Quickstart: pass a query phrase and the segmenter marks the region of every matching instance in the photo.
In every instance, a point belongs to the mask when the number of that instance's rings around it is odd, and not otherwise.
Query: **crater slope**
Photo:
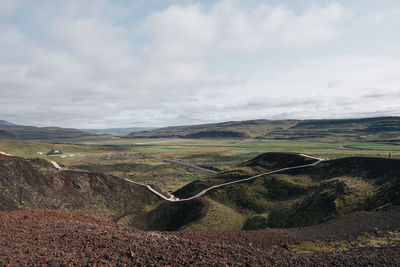
[[[235,221],[226,225],[242,225],[241,229],[258,229],[270,227],[294,227],[314,225],[336,217],[356,211],[366,210],[371,211],[399,205],[400,199],[400,160],[364,157],[351,157],[321,162],[314,166],[284,171],[241,183],[233,184],[210,191],[207,196],[213,204],[202,222],[197,224],[196,229],[207,229],[212,217],[218,218],[218,213],[233,213],[237,215],[220,221],[219,225],[214,223],[212,227],[216,229],[224,229],[223,224],[230,220]],[[283,153],[265,153],[226,172],[222,172],[201,181],[194,181],[173,194],[181,198],[189,197],[212,185],[244,178],[269,170],[279,169],[288,166],[305,164],[313,161],[313,159],[301,157],[295,154]]]
[[[160,206],[160,198],[145,187],[128,182],[118,177],[85,171],[65,170],[59,171],[48,161],[41,159],[28,159],[12,156],[0,155],[0,210],[28,210],[46,209],[75,211],[142,229],[175,230],[186,224],[198,219],[207,207],[207,200],[197,199],[187,203],[171,207],[165,203]]]

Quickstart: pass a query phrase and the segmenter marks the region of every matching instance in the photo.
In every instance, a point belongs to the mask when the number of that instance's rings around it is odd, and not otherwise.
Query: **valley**
[[[188,0],[152,0],[140,1],[84,0],[52,1],[0,0],[0,266],[129,266],[148,267],[215,266],[219,267],[288,266],[400,266],[400,59],[399,48],[400,4],[397,0],[374,1],[304,1],[222,0],[210,1]]]
[[[167,241],[171,238],[180,244],[195,238],[194,246],[210,245],[210,253],[221,253],[221,242],[227,243],[239,258],[244,247],[265,251],[259,257],[248,259],[251,264],[267,263],[273,252],[275,262],[290,262],[289,256],[297,262],[306,261],[321,262],[321,255],[345,262],[368,252],[375,263],[380,261],[372,255],[385,254],[389,263],[398,259],[393,253],[400,243],[398,219],[400,158],[399,143],[385,139],[363,140],[350,137],[343,140],[296,140],[237,138],[129,138],[123,135],[101,135],[76,139],[38,140],[0,140],[0,210],[4,211],[4,218],[16,218],[28,210],[34,214],[32,224],[39,223],[43,212],[66,221],[73,228],[76,220],[82,216],[93,222],[91,227],[121,227],[117,235],[126,234],[146,239],[160,236]],[[88,246],[85,253],[100,253],[108,257],[117,255],[124,249],[117,249],[110,253]],[[122,262],[133,260],[140,263],[139,252],[132,247],[127,257],[120,255]],[[211,259],[203,247],[203,257],[209,262],[230,262],[220,258]],[[147,248],[158,251],[163,249],[146,243]],[[148,256],[156,263],[169,262]],[[36,236],[34,228],[26,229]],[[80,261],[88,263],[85,256]],[[126,241],[132,245],[132,237]],[[194,258],[193,263],[202,261]],[[252,231],[259,231],[255,236]]]

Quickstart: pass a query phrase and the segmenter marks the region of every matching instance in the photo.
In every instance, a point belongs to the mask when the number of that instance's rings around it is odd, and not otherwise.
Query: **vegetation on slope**
[[[180,198],[187,198],[197,194],[204,189],[214,185],[246,178],[261,173],[275,170],[283,168],[311,164],[317,161],[316,159],[309,158],[293,153],[281,153],[271,152],[262,154],[252,159],[238,165],[238,166],[227,171],[221,172],[213,176],[200,180],[195,181],[186,185],[175,192],[174,195]],[[235,188],[235,185],[230,186]]]
[[[207,201],[203,198],[199,198],[188,201],[182,202],[170,202],[164,201],[159,204],[157,208],[152,211],[148,214],[148,223],[146,229],[150,230],[173,231],[177,230],[197,220],[202,218],[206,213],[209,205]]]
[[[283,130],[288,129],[292,126],[296,125],[296,121],[290,120],[275,121],[269,120],[252,120],[250,121],[236,121],[211,124],[169,127],[158,129],[151,131],[137,132],[129,134],[128,137],[139,138],[177,137],[190,138],[218,137],[226,138],[230,138],[234,137],[239,138],[249,137],[252,138],[260,136],[262,133],[266,133],[274,130],[275,129],[281,129]]]
[[[347,157],[323,162],[313,167],[291,170],[258,178],[244,183],[234,184],[210,191],[206,197],[211,200],[209,206],[206,200],[197,199],[190,202],[174,203],[160,202],[158,198],[144,187],[132,185],[116,177],[88,172],[56,171],[46,160],[1,156],[0,173],[0,210],[25,209],[57,209],[74,210],[145,229],[174,230],[183,228],[202,229],[209,227],[216,229],[238,228],[255,229],[270,227],[286,227],[314,225],[339,216],[360,210],[377,210],[400,204],[399,191],[400,160],[368,157]],[[247,177],[263,172],[291,166],[310,164],[316,160],[294,154],[286,153],[265,153],[234,168],[189,184],[174,193],[176,197],[184,198],[189,197],[212,185]],[[123,169],[128,165],[117,165]]]
[[[329,140],[333,138],[337,140],[342,139],[358,139],[362,140],[373,136],[385,137],[387,142],[399,142],[398,138],[400,130],[400,117],[378,117],[376,118],[350,119],[318,120],[260,120],[238,121],[210,124],[188,126],[170,127],[149,131],[131,133],[127,137],[140,138],[146,137],[149,138],[170,137],[193,138],[211,138],[215,137],[224,138],[248,138],[308,140]]]
[[[27,126],[17,125],[4,121],[0,121],[0,139],[32,140],[55,139],[62,139],[69,138],[67,139],[76,138],[94,136],[88,132],[70,128],[50,127],[41,127]]]
[[[141,229],[149,229],[176,230],[179,224],[183,225],[200,218],[206,205],[205,201],[195,200],[191,203],[178,204],[172,206],[168,203],[160,202],[159,198],[145,187],[129,183],[117,177],[97,173],[76,171],[58,171],[48,161],[41,159],[29,159],[0,155],[0,210],[39,209],[69,210],[75,211],[116,222],[137,227]],[[191,215],[187,216],[189,210]]]
[[[400,204],[400,160],[360,157],[344,158],[323,162],[316,166],[290,170],[277,174],[270,175],[246,182],[230,185],[210,191],[207,195],[214,201],[231,208],[248,218],[243,225],[243,229],[257,229],[269,227],[295,227],[319,224],[327,220],[356,211],[365,210],[376,210]],[[284,167],[282,159],[291,155],[284,154],[266,153],[239,166],[253,169],[247,169],[246,174],[250,176],[256,171],[265,170],[272,166]],[[199,191],[199,185],[205,188],[205,183],[215,184],[220,177],[223,181],[227,180],[225,172],[200,182],[194,182],[178,191],[177,194],[188,195]],[[244,172],[238,172],[238,179],[243,177]],[[229,180],[234,180],[234,177],[229,177]]]
[[[211,199],[207,198],[209,204],[208,208],[203,216],[199,220],[192,223],[183,227],[183,229],[190,230],[240,230],[242,227],[246,219],[246,217],[241,214],[237,211],[225,205]]]

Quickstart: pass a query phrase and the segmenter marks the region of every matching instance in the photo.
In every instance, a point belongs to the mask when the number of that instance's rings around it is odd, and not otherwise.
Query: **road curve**
[[[208,192],[214,189],[233,184],[247,181],[255,179],[259,177],[280,172],[289,170],[302,168],[315,166],[316,165],[323,161],[326,161],[326,159],[319,158],[304,154],[299,154],[301,156],[317,160],[317,161],[311,164],[299,165],[300,166],[288,167],[284,168],[255,175],[247,178],[241,179],[212,186],[203,190],[194,196],[188,198],[182,199],[177,198],[170,194],[169,198],[159,192],[150,186],[145,184],[133,181],[125,178],[120,178],[127,182],[141,186],[146,187],[150,191],[163,199],[167,201],[174,202],[179,202],[188,201],[202,196]],[[60,166],[57,162],[53,161],[49,161],[55,168],[61,171],[64,170],[73,170],[75,169],[65,168]],[[1,154],[9,156],[13,156],[1,151],[0,155]],[[191,165],[199,168],[199,166]],[[183,163],[182,161],[178,163]],[[75,171],[80,171],[79,169]],[[215,171],[209,170],[213,172]],[[190,165],[192,164],[187,164]]]
[[[182,199],[175,198],[172,194],[169,198],[165,197],[164,195],[154,189],[149,185],[147,185],[129,180],[127,179],[123,179],[131,183],[147,187],[148,189],[165,200],[167,201],[174,202],[179,202],[188,201],[202,196],[208,192],[214,189],[233,184],[247,181],[255,179],[259,177],[280,172],[289,170],[302,168],[315,166],[316,165],[323,161],[326,161],[326,159],[319,158],[311,156],[304,154],[298,154],[304,157],[311,158],[317,160],[316,162],[309,164],[301,165],[292,167],[288,167],[255,175],[250,177],[229,182],[224,183],[217,185],[215,185],[203,190],[194,196],[188,198]]]
[[[314,166],[321,162],[323,160],[319,160],[314,163],[310,164],[303,165],[291,167],[288,167],[276,170],[263,173],[247,178],[241,179],[234,181],[229,182],[220,184],[219,185],[215,185],[203,190],[196,195],[189,198],[176,200],[174,201],[186,201],[194,199],[202,196],[209,191],[218,188],[228,185],[239,183],[255,179],[259,177],[284,171],[289,170],[302,168]]]
[[[148,185],[141,183],[137,182],[124,178],[122,179],[126,181],[128,181],[127,182],[142,186],[146,187],[146,188],[152,192],[165,200],[173,202],[179,201],[179,199],[174,197],[174,196],[170,194],[170,198],[168,198],[153,188],[149,185]]]

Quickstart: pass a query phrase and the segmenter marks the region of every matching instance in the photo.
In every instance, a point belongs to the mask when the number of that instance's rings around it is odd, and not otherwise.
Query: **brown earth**
[[[271,248],[271,244],[278,244],[282,242],[295,242],[302,235],[298,230],[282,229],[257,231],[241,231],[219,232],[215,231],[199,232],[144,232],[103,220],[75,213],[60,211],[38,210],[34,211],[6,211],[0,212],[0,265],[37,265],[41,264],[54,265],[91,265],[95,264],[104,265],[165,266],[181,266],[185,265],[210,266],[322,266],[326,265],[353,266],[397,266],[400,261],[400,243],[392,246],[358,248],[342,251],[307,253],[296,253],[290,252],[283,248]],[[391,213],[379,213],[390,222],[390,216],[400,211],[392,209]]]
[[[215,231],[211,230],[193,231],[185,231],[174,232],[173,235],[186,239],[207,241],[214,236],[218,236],[221,243],[235,243],[244,246],[249,246],[249,244],[260,249],[268,249],[274,246],[279,246],[283,244],[294,244],[299,240],[303,241],[320,240],[330,241],[339,240],[353,240],[365,233],[374,233],[386,231],[395,231],[400,229],[400,207],[394,207],[379,211],[364,211],[356,212],[342,216],[318,225],[299,228],[273,228],[251,231]]]

